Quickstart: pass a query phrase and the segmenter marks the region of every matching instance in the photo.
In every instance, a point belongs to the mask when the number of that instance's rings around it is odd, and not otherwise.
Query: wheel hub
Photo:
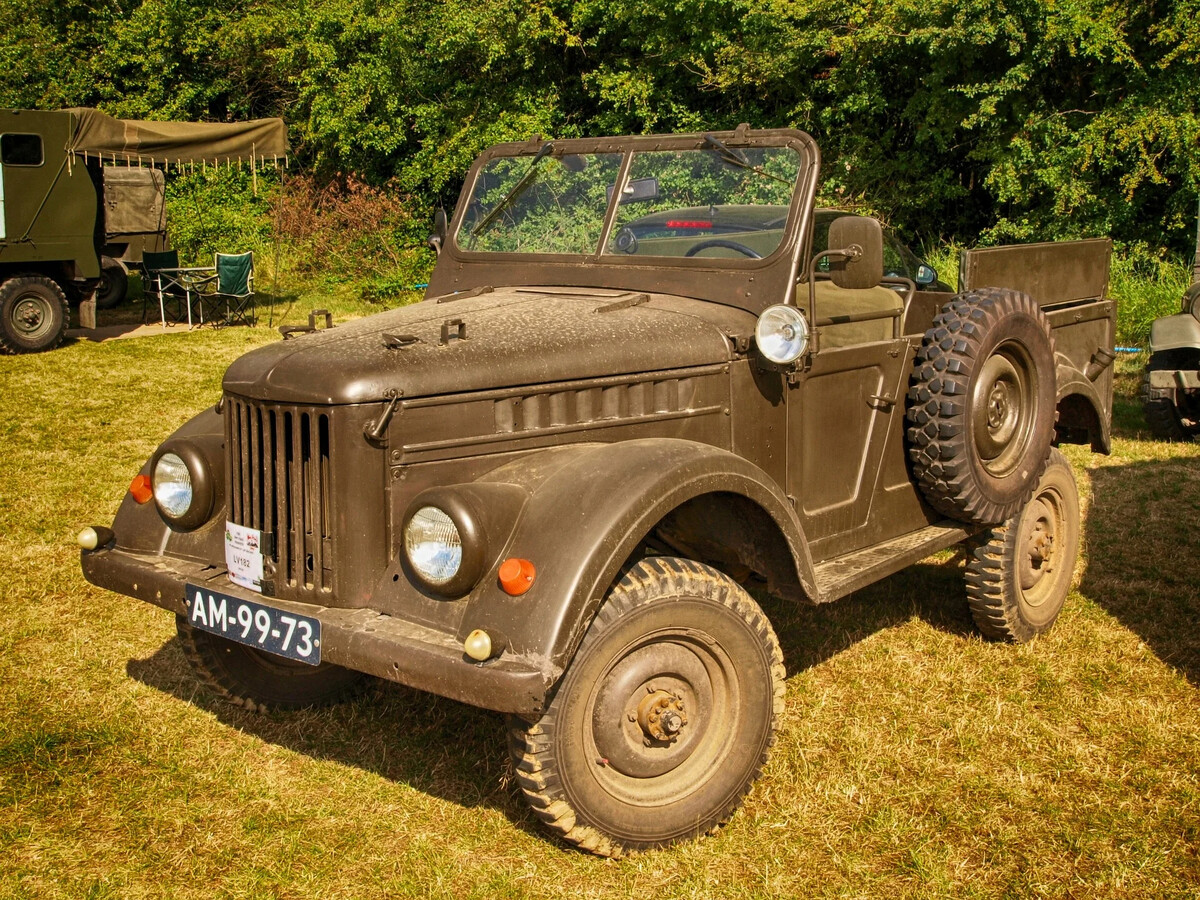
[[[1035,590],[1041,580],[1054,571],[1056,566],[1056,510],[1042,498],[1036,498],[1030,505],[1023,522],[1025,528],[1024,559],[1020,569],[1020,586],[1025,595],[1026,602],[1035,605],[1040,601]]]
[[[677,740],[688,721],[684,711],[684,700],[675,694],[649,686],[647,694],[638,704],[636,718],[644,734],[651,740],[669,742]]]
[[[654,778],[684,765],[703,741],[711,721],[715,689],[725,691],[723,680],[714,685],[713,675],[688,638],[657,642],[632,651],[612,667],[596,688],[590,726],[599,765],[608,771],[632,778]]]
[[[46,312],[43,305],[39,300],[31,298],[25,298],[18,303],[13,315],[15,321],[25,332],[35,332],[41,327],[45,319]]]
[[[994,385],[989,400],[987,418],[989,429],[994,431],[1000,428],[1008,416],[1010,405],[1008,391],[1005,385],[999,383]]]
[[[996,352],[985,361],[977,378],[973,396],[975,444],[984,468],[994,477],[1005,477],[1022,459],[1036,416],[1035,392],[1037,379],[1029,370],[1025,356],[1016,349],[1006,346],[1003,352]]]

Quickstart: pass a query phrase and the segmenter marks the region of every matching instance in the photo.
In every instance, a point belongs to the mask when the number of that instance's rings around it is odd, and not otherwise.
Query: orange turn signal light
[[[500,585],[505,592],[512,596],[520,596],[529,590],[536,576],[536,570],[534,565],[531,561],[520,558],[508,558],[501,564],[498,574]]]
[[[146,504],[153,496],[153,491],[150,477],[145,474],[139,474],[132,481],[129,488],[130,493],[138,504]]]

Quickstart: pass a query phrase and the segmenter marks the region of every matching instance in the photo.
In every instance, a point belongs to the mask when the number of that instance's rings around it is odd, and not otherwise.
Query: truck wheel
[[[38,352],[51,349],[61,344],[66,334],[69,312],[66,296],[60,286],[50,278],[39,275],[18,275],[0,284],[0,351],[10,354]]]
[[[101,272],[100,283],[95,296],[97,309],[111,309],[119,305],[126,298],[128,287],[128,274],[123,264],[114,258],[103,256],[101,260]]]
[[[768,620],[753,600],[728,577],[702,564],[661,556],[636,564],[609,593],[543,716],[532,724],[514,720],[508,735],[521,789],[537,816],[564,839],[598,855],[617,857],[628,851],[660,847],[716,830],[734,813],[764,765],[783,706],[784,672],[781,650]]]
[[[326,663],[314,666],[263,652],[192,627],[184,616],[176,615],[176,627],[185,656],[202,680],[210,687],[235,704],[251,711],[265,712],[270,709],[292,709],[328,705],[353,696],[364,680],[361,673]]]
[[[1164,358],[1158,354],[1152,354],[1143,375],[1140,393],[1144,418],[1150,431],[1154,437],[1161,440],[1186,442],[1194,439],[1200,432],[1200,421],[1186,421],[1175,401],[1176,393],[1173,389],[1155,388],[1150,384],[1150,372],[1155,371],[1197,367],[1197,362],[1180,359],[1177,351],[1171,356]]]
[[[1050,628],[1061,610],[1071,585],[1078,550],[1080,523],[1078,492],[1070,464],[1058,449],[1054,449],[1033,496],[1020,513],[982,535],[984,543],[975,550],[967,565],[966,588],[972,615],[979,630],[988,638],[1022,644]]]
[[[926,333],[915,359],[907,409],[909,455],[918,484],[930,505],[943,514],[962,521],[990,524],[1002,522],[1016,514],[1028,501],[1046,463],[1054,430],[1056,389],[1054,348],[1048,321],[1033,299],[1022,292],[984,287],[949,300]]]

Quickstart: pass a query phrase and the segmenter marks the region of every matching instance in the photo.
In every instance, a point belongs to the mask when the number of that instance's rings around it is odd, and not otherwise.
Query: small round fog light
[[[467,637],[464,642],[464,650],[467,656],[477,661],[484,661],[492,656],[492,641],[488,633],[480,629],[474,629]]]

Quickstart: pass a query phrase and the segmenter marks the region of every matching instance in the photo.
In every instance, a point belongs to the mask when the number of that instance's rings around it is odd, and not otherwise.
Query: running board
[[[876,545],[831,559],[814,567],[820,603],[836,600],[899,571],[938,551],[954,545],[978,532],[981,528],[947,520]]]

